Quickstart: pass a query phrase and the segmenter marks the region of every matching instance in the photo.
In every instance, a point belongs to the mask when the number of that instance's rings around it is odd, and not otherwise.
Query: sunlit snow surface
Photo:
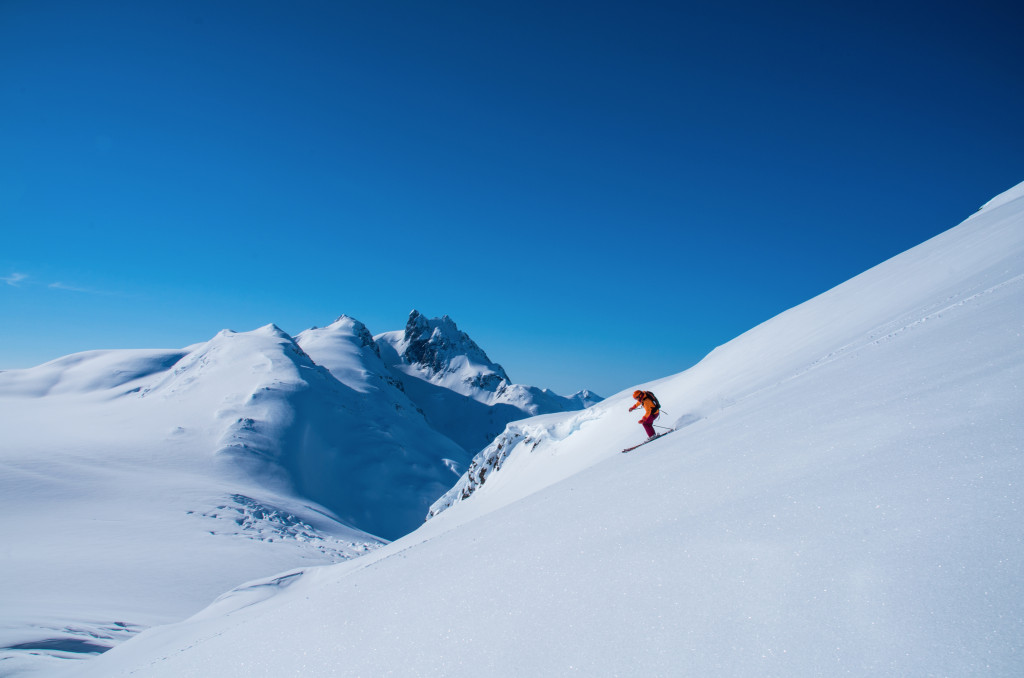
[[[296,497],[283,469],[292,465],[285,450],[264,443],[292,429],[295,399],[322,376],[276,328],[268,327],[249,333],[223,332],[207,343],[172,351],[96,351],[73,355],[33,369],[0,373],[0,508],[9,523],[0,550],[0,676],[31,668],[46,673],[52,658],[84,657],[103,651],[142,628],[178,620],[237,582],[300,563],[325,564],[355,557],[383,542],[343,521],[322,506]]]
[[[0,507],[10,527],[0,544],[0,676],[52,673],[60,662],[99,654],[148,626],[182,620],[206,606],[215,596],[245,581],[292,567],[336,562],[358,556],[421,525],[430,506],[463,472],[472,454],[432,424],[404,391],[403,373],[384,363],[375,339],[361,323],[344,315],[327,328],[307,330],[294,339],[272,324],[251,332],[222,331],[210,341],[175,350],[119,350],[82,352],[31,369],[0,372]],[[577,400],[535,398],[473,427],[482,447],[510,421],[536,412],[582,407]],[[430,395],[438,411],[455,410],[470,401],[486,412],[489,406],[435,384]],[[448,345],[451,360],[457,359],[460,346]],[[516,388],[548,398],[540,389]],[[472,369],[461,369],[462,376],[474,379]]]
[[[1024,676],[1024,514],[1024,399],[1024,184],[1001,196],[960,226],[760,326],[720,348],[688,372],[643,385],[657,392],[666,412],[660,422],[680,429],[628,455],[619,451],[642,436],[626,391],[580,413],[549,415],[509,426],[510,450],[483,484],[415,532],[368,555],[331,567],[293,570],[242,586],[187,622],[153,629],[78,667],[81,677],[486,676]]]

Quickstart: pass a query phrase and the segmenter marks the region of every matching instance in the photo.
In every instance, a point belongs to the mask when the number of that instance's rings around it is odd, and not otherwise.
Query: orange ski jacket
[[[638,402],[631,407],[629,411],[632,411],[642,406],[644,407],[646,416],[650,416],[654,412],[659,411],[649,393],[645,391],[635,391],[633,396]]]

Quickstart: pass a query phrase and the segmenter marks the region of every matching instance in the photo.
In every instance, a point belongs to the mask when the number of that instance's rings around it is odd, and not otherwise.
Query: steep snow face
[[[356,397],[349,399],[344,413],[336,415],[332,440],[319,440],[306,436],[294,445],[312,458],[329,457],[338,465],[337,472],[309,479],[325,484],[323,491],[333,497],[327,504],[332,506],[335,501],[345,502],[354,513],[348,513],[357,524],[364,525],[367,518],[382,511],[394,517],[385,523],[377,522],[374,533],[393,538],[412,530],[421,522],[429,504],[448,488],[457,475],[465,469],[469,456],[456,442],[430,426],[419,406],[406,394],[401,380],[392,374],[380,357],[380,350],[364,324],[344,316],[327,328],[309,330],[298,335],[297,343],[317,364],[326,368],[332,376],[356,392]],[[303,405],[303,411],[318,407],[317,402]]]
[[[499,434],[508,422],[540,414],[578,410],[600,401],[601,397],[589,391],[582,391],[567,398],[546,389],[513,384],[501,366],[491,361],[480,347],[448,317],[428,319],[414,309],[404,331],[384,333],[376,337],[381,357],[402,384],[404,390],[423,412],[432,426],[456,442],[471,454],[483,448]]]
[[[360,393],[388,392],[390,387],[401,388],[401,383],[392,377],[380,356],[380,350],[366,326],[357,320],[344,315],[326,328],[312,328],[297,335],[296,343],[312,356],[317,364],[327,368],[336,379]]]
[[[1024,400],[1024,187],[1018,187],[957,227],[762,325],[719,348],[692,370],[649,384],[665,408],[661,422],[677,430],[625,456],[618,451],[642,437],[626,391],[581,412],[547,415],[515,424],[475,462],[474,472],[491,464],[482,485],[413,533],[358,560],[325,568],[303,568],[238,588],[186,623],[150,630],[82,667],[79,678],[145,674],[148,678],[211,675],[223,677],[405,675],[434,676],[642,676],[1021,675],[1024,548]]]
[[[282,333],[279,338],[285,354],[297,364],[288,372],[279,367],[277,379],[253,393],[244,404],[250,412],[256,407],[255,416],[239,416],[222,453],[229,452],[237,463],[255,473],[265,482],[280,477],[295,493],[323,504],[347,524],[386,538],[396,538],[418,525],[427,506],[451,481],[450,460],[464,465],[464,453],[458,447],[426,427],[420,414],[409,407],[392,407],[369,394],[363,394],[337,380],[330,371],[315,363],[292,338]],[[328,361],[347,379],[357,370],[340,360],[341,353],[327,351]],[[308,341],[314,351],[331,342]],[[340,327],[332,334],[336,338],[350,333]],[[377,383],[394,391],[385,379]],[[352,326],[353,336],[359,339],[358,327]]]
[[[839,359],[856,360],[862,353],[997,292],[1016,288],[1024,278],[1021,248],[1024,183],[990,200],[978,213],[960,225],[756,327],[713,352],[691,369],[673,378],[637,387],[655,390],[666,409],[657,424],[668,427],[686,427],[722,411],[747,398],[804,375]],[[430,508],[432,516],[475,492],[512,454],[524,455],[541,441],[560,441],[589,421],[628,409],[632,402],[628,389],[588,411],[560,419],[551,427],[546,418],[516,422],[474,459],[457,485]],[[552,482],[581,468],[563,458],[545,476]],[[508,477],[501,484],[511,501],[520,497],[522,492],[509,488],[518,482]],[[624,448],[644,438],[638,425],[632,439],[620,441]],[[525,482],[531,492],[536,486],[533,478]]]

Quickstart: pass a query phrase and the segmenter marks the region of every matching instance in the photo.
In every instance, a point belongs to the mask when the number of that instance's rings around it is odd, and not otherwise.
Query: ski
[[[669,430],[658,434],[636,445],[622,450],[622,453],[627,453],[640,447],[659,438],[664,436],[676,430],[674,428]]]

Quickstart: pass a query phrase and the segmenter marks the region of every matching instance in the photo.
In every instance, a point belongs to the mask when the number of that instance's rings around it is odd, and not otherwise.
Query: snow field
[[[247,333],[224,330],[207,342],[172,350],[92,351],[69,356],[35,368],[0,373],[0,507],[18,526],[0,545],[0,675],[51,675],[70,659],[84,659],[104,651],[142,629],[183,619],[241,582],[290,568],[337,562],[362,555],[421,524],[429,506],[463,471],[471,454],[431,424],[404,391],[401,374],[381,359],[381,348],[363,324],[344,315],[327,328],[307,330],[294,339],[272,324]],[[490,405],[434,385],[439,409],[468,400],[486,410]],[[502,415],[512,419],[552,405],[528,398]],[[484,421],[475,432],[482,441],[493,422]],[[448,342],[445,350],[456,357],[461,346]]]

